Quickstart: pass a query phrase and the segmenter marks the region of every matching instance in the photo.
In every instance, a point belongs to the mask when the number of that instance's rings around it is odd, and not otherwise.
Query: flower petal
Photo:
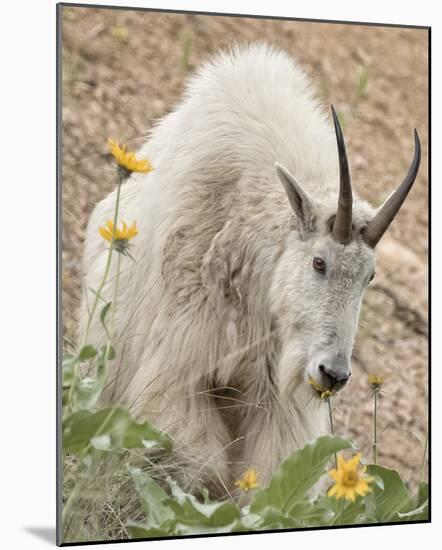
[[[348,461],[347,466],[348,468],[352,470],[356,470],[356,469],[359,464],[361,459],[361,454],[359,453],[357,453]]]
[[[339,470],[341,470],[345,468],[346,464],[345,460],[342,455],[338,455],[337,460],[338,471]]]
[[[333,469],[328,472],[328,473],[330,477],[336,481],[339,481],[341,476],[340,475],[339,471],[335,469]]]

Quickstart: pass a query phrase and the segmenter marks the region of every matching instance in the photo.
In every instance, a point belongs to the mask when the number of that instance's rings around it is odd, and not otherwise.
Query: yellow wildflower
[[[309,384],[313,386],[313,387],[317,392],[319,394],[320,398],[324,400],[334,395],[334,392],[326,388],[317,382],[314,378],[310,377],[309,376],[309,381],[308,379]]]
[[[245,492],[258,487],[257,478],[257,472],[253,469],[248,469],[243,475],[240,479],[235,482],[235,485]]]
[[[356,495],[364,496],[373,490],[368,485],[375,479],[364,474],[366,467],[359,469],[361,454],[357,453],[347,462],[340,454],[337,459],[337,469],[330,470],[329,475],[335,480],[335,484],[328,490],[328,496],[333,496],[337,499],[344,498],[350,501],[355,501]]]
[[[114,237],[113,245],[116,250],[121,253],[127,254],[127,250],[129,246],[129,242],[128,241],[137,235],[138,231],[136,227],[136,222],[133,222],[131,226],[128,226],[123,220],[121,229],[117,227],[114,227],[114,223],[110,219],[105,226],[99,226],[99,233],[106,241],[112,242],[112,237]]]
[[[379,389],[383,384],[385,380],[385,377],[381,375],[371,374],[368,378],[371,385],[372,385],[373,389]]]
[[[109,219],[105,227],[100,227],[99,232],[101,236],[110,242],[114,233],[114,240],[129,240],[138,234],[138,231],[136,227],[136,222],[134,222],[129,228],[123,220],[122,224],[122,228],[120,230],[117,226],[114,231],[114,226],[113,222]]]
[[[118,165],[123,171],[124,176],[127,177],[133,172],[141,172],[146,173],[152,171],[153,167],[148,159],[137,159],[134,152],[127,151],[126,145],[120,146],[117,141],[110,138],[108,140],[109,148]]]
[[[128,31],[127,27],[123,26],[119,26],[117,25],[118,26],[113,26],[111,29],[111,33],[113,37],[122,42],[127,42],[128,40]]]

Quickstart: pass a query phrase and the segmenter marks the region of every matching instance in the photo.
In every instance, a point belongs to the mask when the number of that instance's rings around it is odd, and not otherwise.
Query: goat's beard
[[[308,393],[307,388],[307,381],[306,377],[308,362],[308,352],[304,349],[296,342],[292,342],[283,348],[279,363],[279,370],[278,382],[280,395],[283,400],[297,401],[301,396],[305,396]]]

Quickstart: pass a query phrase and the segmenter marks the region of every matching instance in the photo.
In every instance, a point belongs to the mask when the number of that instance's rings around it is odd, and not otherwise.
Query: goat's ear
[[[291,206],[300,224],[300,229],[303,234],[314,231],[315,227],[314,202],[307,193],[296,180],[294,176],[284,167],[278,163],[275,163],[275,168],[278,176],[287,194]]]

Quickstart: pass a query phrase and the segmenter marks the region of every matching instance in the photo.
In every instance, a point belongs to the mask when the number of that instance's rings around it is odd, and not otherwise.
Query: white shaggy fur
[[[137,262],[123,256],[116,322],[118,357],[113,363],[105,399],[127,403],[138,416],[149,418],[175,438],[175,455],[189,487],[203,480],[231,490],[232,482],[246,467],[256,468],[265,484],[282,459],[328,429],[326,406],[317,399],[306,377],[317,377],[321,357],[340,353],[349,364],[362,294],[374,265],[374,254],[358,236],[360,229],[373,214],[371,208],[354,197],[355,237],[347,247],[334,242],[326,223],[336,211],[339,180],[337,146],[329,115],[314,98],[305,75],[287,54],[261,44],[237,47],[212,59],[190,79],[182,102],[155,127],[138,157],[149,157],[156,170],[147,175],[134,175],[123,187],[119,220],[137,221],[139,232],[130,251]],[[108,247],[98,234],[98,227],[113,217],[114,192],[96,206],[88,225],[84,256],[84,289],[99,287]],[[297,219],[273,167],[276,161],[287,167],[311,198],[308,219]],[[311,267],[314,254],[326,258],[330,274],[326,282]],[[92,324],[90,341],[97,342],[106,338],[97,318]],[[80,331],[85,329],[87,295],[83,297]],[[106,301],[112,299],[113,275],[104,291]]]

